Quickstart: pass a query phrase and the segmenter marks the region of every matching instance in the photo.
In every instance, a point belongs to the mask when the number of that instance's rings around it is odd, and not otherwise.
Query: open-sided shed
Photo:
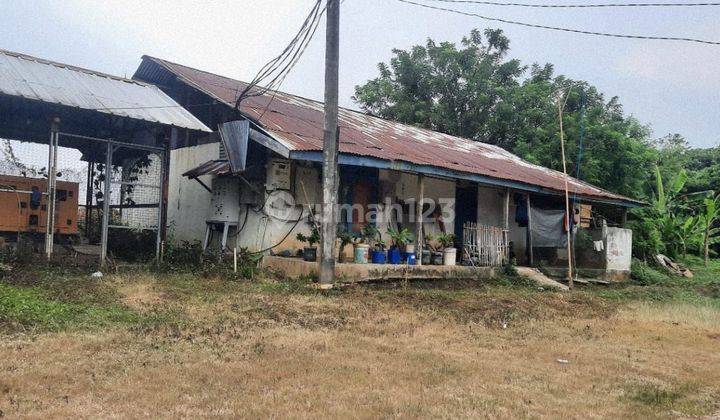
[[[85,207],[86,223],[94,208],[101,217],[100,242],[100,262],[104,263],[107,251],[109,228],[125,229],[131,226],[113,222],[111,214],[136,205],[118,200],[114,193],[142,188],[155,190],[155,203],[143,203],[144,209],[150,209],[158,215],[151,229],[156,231],[156,253],[159,253],[165,233],[165,215],[168,155],[167,148],[173,138],[187,131],[210,132],[209,128],[154,85],[8,51],[0,50],[0,138],[47,145],[46,156],[31,156],[34,162],[43,161],[47,163],[39,170],[17,162],[17,175],[37,181],[31,190],[24,190],[9,182],[1,182],[0,193],[17,199],[18,219],[35,217],[33,232],[45,234],[44,249],[49,259],[52,255],[58,223],[56,211],[58,201],[68,199],[58,195],[58,155],[60,150],[73,149],[80,151],[80,160],[88,163]],[[135,182],[123,174],[123,164],[149,157],[157,168],[157,175],[151,184]]]

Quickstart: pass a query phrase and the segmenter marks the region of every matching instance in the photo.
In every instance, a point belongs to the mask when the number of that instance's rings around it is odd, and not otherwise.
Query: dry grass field
[[[279,418],[556,417],[707,417],[720,414],[720,308],[715,297],[690,299],[636,286],[616,289],[588,288],[566,293],[543,291],[517,280],[355,286],[325,293],[313,290],[304,283],[275,280],[230,281],[185,274],[152,274],[145,272],[110,275],[100,279],[46,272],[29,275],[8,275],[0,283],[0,417],[275,417]],[[719,266],[704,274],[717,276]]]

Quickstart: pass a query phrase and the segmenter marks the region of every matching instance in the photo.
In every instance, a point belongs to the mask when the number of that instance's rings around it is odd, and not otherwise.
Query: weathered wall
[[[477,223],[490,226],[503,227],[504,223],[504,202],[505,190],[489,187],[480,186],[478,189],[478,214]]]
[[[168,196],[168,224],[173,240],[177,242],[184,240],[190,241],[204,239],[205,223],[209,210],[211,194],[196,181],[182,176],[184,172],[210,160],[218,158],[219,143],[211,143],[202,145],[171,150],[170,161]],[[203,176],[199,178],[209,187],[212,182],[212,176]]]
[[[511,194],[509,224],[509,240],[512,242],[514,255],[519,265],[524,265],[529,263],[526,255],[527,243],[527,227],[522,227],[515,221],[516,210],[517,206],[514,199],[513,194]]]
[[[615,227],[608,227],[606,231],[606,247],[607,271],[629,271],[631,266],[632,250],[632,230]]]
[[[418,196],[418,175],[388,170],[380,170],[379,175],[380,184],[379,193],[379,199],[383,205],[387,196],[392,200],[416,200]],[[451,212],[454,206],[455,192],[455,181],[430,177],[425,176],[424,195],[425,199],[432,199],[443,213]],[[378,226],[385,241],[389,243],[390,237],[386,234],[389,227],[395,228],[395,224],[390,220],[390,216],[386,211],[378,220]],[[426,222],[423,226],[424,232],[436,235],[441,232],[439,225],[433,222]],[[444,222],[445,232],[452,233],[454,228],[453,218],[445,218]],[[416,229],[416,223],[413,221],[409,223],[405,221],[404,225],[414,233]]]
[[[309,212],[305,197],[307,192],[308,201],[315,201],[316,197],[321,197],[321,187],[318,170],[313,168],[305,168],[299,171],[296,166],[292,172],[292,190],[288,193],[294,196],[295,206],[289,206],[281,199],[282,195],[280,191],[266,193],[267,200],[265,204],[266,214],[253,208],[254,206],[241,205],[239,222],[242,226],[247,213],[247,219],[242,230],[237,236],[236,244],[240,248],[245,247],[252,251],[259,251],[277,244],[273,251],[277,253],[287,250],[294,253],[306,245],[295,238],[299,232],[309,236],[311,229],[307,222]],[[272,216],[281,213],[287,214],[287,221]],[[247,185],[241,183],[241,189],[249,189]],[[300,218],[303,218],[296,225],[295,221]],[[292,165],[297,166],[297,162]]]

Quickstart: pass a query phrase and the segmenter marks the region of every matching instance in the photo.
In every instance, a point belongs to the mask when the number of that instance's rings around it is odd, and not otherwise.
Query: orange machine
[[[44,194],[47,190],[47,180],[40,178],[32,178],[4,175],[0,175],[0,232],[46,232],[47,204],[48,197]],[[58,181],[56,195],[55,233],[62,234],[78,234],[78,198],[79,184],[74,182]]]

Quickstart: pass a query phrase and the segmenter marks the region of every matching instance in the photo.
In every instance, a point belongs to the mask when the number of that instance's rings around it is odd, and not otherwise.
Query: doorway
[[[455,206],[455,220],[454,225],[455,245],[458,250],[458,254],[462,256],[463,225],[467,222],[477,222],[478,201],[478,185],[473,183],[458,182],[456,185]]]

